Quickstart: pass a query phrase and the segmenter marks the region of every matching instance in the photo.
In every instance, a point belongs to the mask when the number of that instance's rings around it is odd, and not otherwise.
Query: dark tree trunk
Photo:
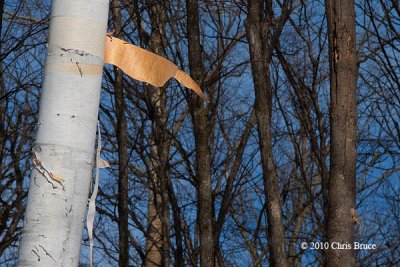
[[[2,103],[3,101],[5,102],[6,100],[2,98],[5,97],[5,93],[3,81],[3,74],[2,61],[0,61],[0,120],[1,124],[0,125],[0,141],[2,144],[2,146],[4,146],[3,137],[3,119],[5,116],[4,108]],[[0,45],[2,42],[1,36],[2,28],[2,20],[4,8],[4,0],[0,0]],[[0,160],[0,172],[2,163]],[[0,53],[0,58],[2,58],[2,56]],[[1,160],[1,156],[0,158]]]
[[[2,27],[2,19],[4,8],[4,0],[0,0],[0,36],[1,38]],[[0,38],[0,43],[1,41],[1,40]]]
[[[270,41],[268,34],[272,25],[272,4],[270,1],[264,12],[264,1],[254,0],[249,1],[248,15],[246,23],[247,37],[249,43],[251,64],[255,94],[255,111],[257,122],[264,183],[264,193],[266,198],[268,229],[269,254],[269,261],[271,266],[288,266],[285,245],[285,241],[283,220],[282,216],[279,181],[276,173],[275,164],[273,158],[271,136],[272,90],[272,85],[270,75],[270,65],[273,46],[273,40]]]
[[[119,218],[118,222],[119,236],[119,266],[129,266],[129,247],[128,208],[128,158],[127,147],[128,143],[127,128],[126,113],[125,115],[126,107],[124,98],[122,72],[115,67],[115,81],[114,85],[115,95],[115,111],[117,119],[117,127],[116,131],[118,147],[118,162],[119,166],[118,189],[118,212]],[[112,11],[115,35],[118,37],[121,33],[121,18],[120,9],[117,1],[112,1]]]
[[[214,233],[213,226],[214,219],[213,210],[213,204],[211,184],[210,164],[211,160],[211,150],[209,142],[211,131],[208,126],[207,110],[204,106],[204,100],[197,96],[193,96],[190,101],[190,105],[193,125],[194,129],[196,161],[195,165],[197,188],[198,219],[200,238],[200,266],[205,267],[215,267]],[[189,53],[189,63],[190,73],[194,80],[201,83],[204,77],[204,68],[202,58],[202,49],[200,43],[199,12],[198,1],[194,0],[186,0],[187,16],[187,30]]]
[[[169,197],[171,205],[173,212],[174,227],[175,233],[176,244],[175,259],[174,266],[179,267],[184,267],[183,243],[182,241],[183,235],[183,231],[181,223],[181,217],[177,199],[176,198],[171,180],[168,180],[168,187]]]
[[[330,174],[327,231],[328,243],[336,242],[353,245],[354,239],[354,227],[356,184],[355,176],[356,172],[357,113],[356,98],[357,62],[354,0],[344,0],[340,1],[326,0],[326,9],[328,25],[330,72],[330,126],[331,131],[330,154]],[[326,255],[326,266],[355,266],[355,259],[354,250],[337,250],[329,249]]]

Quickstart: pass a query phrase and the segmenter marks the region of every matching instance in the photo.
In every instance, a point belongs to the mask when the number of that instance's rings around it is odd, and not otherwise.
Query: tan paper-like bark
[[[191,77],[181,70],[172,62],[158,55],[148,51],[117,38],[109,36],[106,36],[104,59],[104,64],[112,64],[134,79],[145,82],[157,87],[162,87],[170,78],[174,78],[186,87],[193,90],[198,95],[207,101],[207,98],[201,90],[199,85]]]

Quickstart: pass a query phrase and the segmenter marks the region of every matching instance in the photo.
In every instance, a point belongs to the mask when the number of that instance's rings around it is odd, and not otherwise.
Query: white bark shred
[[[101,152],[101,131],[98,123],[98,139],[96,153],[96,162],[95,181],[93,187],[93,191],[89,200],[87,218],[87,228],[89,240],[89,253],[90,267],[93,267],[93,228],[96,209],[96,203],[95,203],[98,191],[99,179],[99,168],[106,168],[110,166],[107,161],[100,158]]]

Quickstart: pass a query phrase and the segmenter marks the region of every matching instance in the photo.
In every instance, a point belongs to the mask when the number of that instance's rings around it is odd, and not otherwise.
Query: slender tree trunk
[[[150,193],[148,214],[149,222],[149,234],[146,243],[146,247],[148,251],[145,264],[147,267],[158,266],[164,266],[168,267],[170,265],[169,246],[169,239],[170,212],[168,190],[167,186],[168,178],[168,159],[169,147],[167,129],[166,100],[167,100],[164,88],[149,86],[148,90],[149,94],[150,113],[150,117],[152,121],[153,140],[153,145],[151,149],[152,161],[152,178],[153,180]],[[156,54],[163,55],[166,43],[165,38],[165,27],[166,21],[165,8],[166,2],[149,1],[151,15],[152,33],[149,42],[149,48]]]
[[[85,219],[92,168],[101,83],[103,60],[104,40],[106,31],[108,11],[108,1],[104,0],[59,0],[52,3],[49,38],[43,87],[41,96],[39,120],[34,150],[36,154],[36,167],[32,172],[23,234],[19,250],[19,266],[78,266],[83,226]],[[65,180],[63,184],[55,182],[44,169],[52,172]]]
[[[204,106],[204,102],[200,97],[194,96],[190,105],[194,130],[196,160],[195,164],[197,188],[198,219],[200,239],[200,266],[205,267],[210,267],[215,266],[214,234],[213,223],[214,225],[213,204],[211,182],[210,164],[211,160],[211,150],[209,142],[211,132],[208,121],[207,114],[207,110]],[[200,43],[199,12],[198,1],[194,0],[186,0],[187,16],[187,29],[189,53],[189,66],[191,75],[193,79],[200,83],[203,79],[204,75],[204,69],[202,57],[202,49]]]
[[[129,266],[129,232],[128,223],[129,217],[128,208],[129,210],[128,195],[129,191],[128,184],[128,154],[127,150],[128,142],[127,127],[126,114],[125,116],[126,108],[122,73],[119,69],[115,68],[115,80],[114,84],[115,96],[115,110],[117,121],[117,127],[116,131],[118,147],[118,164],[119,168],[118,187],[118,219],[119,241],[119,266]],[[121,13],[118,1],[114,0],[111,3],[114,29],[114,33],[117,37],[121,37]]]
[[[280,191],[279,182],[276,172],[275,165],[273,158],[271,136],[272,92],[272,85],[270,75],[270,65],[273,46],[269,42],[268,32],[272,22],[272,3],[264,13],[263,1],[255,0],[251,0],[249,3],[248,15],[246,23],[247,37],[249,43],[251,64],[252,70],[255,94],[255,112],[257,120],[258,132],[264,183],[264,191],[266,198],[268,228],[269,256],[269,261],[271,266],[288,266],[285,244],[284,228],[281,207]]]
[[[167,189],[168,172],[167,168],[169,147],[167,143],[166,122],[166,98],[165,91],[161,88],[152,87],[151,91],[152,105],[154,109],[153,126],[154,143],[152,149],[152,184],[150,193],[152,196],[149,200],[149,216],[150,228],[154,228],[149,233],[147,244],[153,252],[148,254],[146,261],[146,266],[169,266],[169,217],[170,213],[169,206],[168,187]]]
[[[183,267],[184,265],[183,244],[183,231],[181,223],[181,215],[179,207],[178,202],[175,195],[173,186],[171,180],[168,180],[168,186],[169,198],[173,212],[173,218],[174,222],[173,227],[174,225],[176,243],[175,260],[174,265],[177,267]]]
[[[326,0],[326,9],[328,25],[330,69],[330,125],[331,129],[330,158],[330,173],[327,230],[328,243],[337,242],[353,246],[354,238],[354,223],[356,187],[355,173],[356,175],[357,112],[356,99],[357,61],[354,0],[344,0],[340,1]],[[326,266],[355,266],[355,259],[354,250],[338,250],[329,249],[326,255]]]
[[[148,234],[146,242],[146,259],[145,263],[146,267],[165,266],[169,266],[169,205],[168,191],[165,184],[168,178],[167,170],[168,152],[168,147],[165,138],[166,121],[161,113],[165,113],[165,94],[160,88],[152,87],[148,89],[151,90],[152,106],[154,108],[153,127],[154,144],[151,149],[151,153],[152,157],[150,174],[151,178],[148,207]]]
[[[2,27],[2,20],[4,8],[4,0],[0,0],[0,37],[1,37]],[[0,43],[1,41],[1,40],[0,38]]]
[[[5,143],[6,133],[6,122],[5,124],[6,116],[6,98],[2,99],[3,95],[5,97],[4,83],[3,80],[3,69],[2,65],[3,63],[1,59],[0,62],[0,175],[4,174],[3,173],[3,161],[5,153],[5,149],[6,141]]]
[[[158,213],[156,203],[161,203],[160,196],[156,191],[154,187],[154,182],[150,187],[147,215],[148,219],[148,226],[146,244],[145,248],[146,252],[145,266],[147,267],[158,266],[162,266],[162,224],[161,217]],[[155,181],[155,175],[152,175],[152,176]]]
[[[3,63],[1,59],[0,64],[0,145],[1,143],[0,150],[0,174],[2,174],[2,162],[3,148],[5,144],[4,139],[5,134],[4,131],[5,105],[6,100],[1,98],[6,95],[5,94],[3,79],[3,66],[2,68]],[[0,0],[0,45],[2,42],[1,36],[2,28],[2,20],[4,8],[4,0]],[[1,51],[0,49],[0,58],[2,58]]]

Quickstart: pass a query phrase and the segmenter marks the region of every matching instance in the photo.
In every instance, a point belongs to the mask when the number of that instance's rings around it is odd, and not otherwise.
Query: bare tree
[[[270,72],[270,67],[274,45],[277,42],[288,15],[288,7],[289,1],[284,1],[280,19],[276,21],[274,17],[272,1],[261,1],[256,0],[249,1],[247,23],[246,21],[247,38],[249,43],[251,63],[255,94],[255,112],[257,120],[257,125],[264,181],[264,186],[268,220],[268,237],[270,253],[270,265],[275,266],[288,266],[285,239],[282,211],[282,201],[280,195],[280,191],[279,180],[276,171],[272,149],[271,124],[272,104],[273,93]]]
[[[327,228],[330,188],[330,171],[337,156],[329,147],[337,145],[338,132],[329,132],[334,113],[330,102],[329,33],[326,8],[331,5],[336,7],[340,3],[313,1],[251,1],[249,6],[260,6],[249,10],[246,1],[204,1],[114,0],[110,14],[108,31],[121,38],[174,61],[181,68],[194,75],[211,100],[205,104],[172,80],[161,89],[135,81],[111,66],[104,67],[100,115],[103,144],[103,155],[111,165],[101,177],[94,228],[95,245],[94,256],[96,265],[195,266],[199,265],[234,266],[276,266],[274,250],[279,249],[286,266],[310,266],[328,264],[327,250],[302,249],[299,245],[303,242],[327,241]],[[356,88],[357,104],[356,204],[351,214],[355,231],[354,241],[377,244],[377,250],[354,250],[355,265],[399,265],[398,213],[399,127],[399,6],[395,0],[355,1],[359,77]],[[26,204],[29,175],[32,164],[30,153],[33,146],[33,138],[36,121],[44,61],[50,6],[47,0],[4,1],[1,33],[0,160],[0,266],[16,266]],[[337,8],[335,29],[338,36],[333,46],[338,52],[333,60],[338,78],[342,69],[352,69],[341,53],[347,50],[338,46],[346,31],[338,30],[344,13],[352,15],[350,11]],[[352,79],[338,79],[333,92],[340,94]],[[273,216],[269,195],[279,200],[280,216]],[[277,237],[272,221],[277,225],[283,246],[274,246],[271,239]],[[84,231],[81,255],[87,255],[88,239]],[[66,178],[46,163],[39,155],[45,166],[62,178]],[[267,134],[260,135],[259,125],[267,125]],[[79,62],[83,75],[73,66],[80,79],[87,78]],[[254,53],[255,43],[262,47],[260,53]],[[248,38],[251,32],[259,40],[255,42]],[[353,96],[336,98],[350,101]],[[265,173],[268,156],[271,164]],[[64,50],[63,58],[73,52]],[[88,261],[82,256],[81,265]],[[51,179],[55,186],[62,186]]]
[[[214,212],[212,196],[211,181],[211,158],[210,139],[212,131],[210,128],[210,119],[208,116],[207,108],[204,107],[205,101],[196,96],[190,96],[189,105],[191,109],[191,114],[194,131],[195,143],[195,149],[196,161],[195,165],[197,189],[198,223],[200,238],[200,266],[215,266],[214,223]],[[187,18],[188,54],[190,72],[192,77],[201,84],[204,81],[205,73],[202,56],[203,52],[200,43],[199,12],[198,1],[186,0]]]
[[[119,238],[119,266],[129,266],[129,244],[128,209],[129,211],[128,200],[129,197],[128,192],[128,154],[127,150],[128,140],[128,136],[126,116],[126,107],[122,71],[114,67],[115,112],[117,121],[116,131],[118,146],[118,169],[119,173],[118,178],[118,212],[119,218],[118,222]],[[112,19],[114,28],[113,29],[116,37],[120,37],[122,34],[121,19],[122,21],[120,5],[118,1],[113,0],[111,3]]]
[[[334,1],[328,0],[325,2],[327,15],[329,48],[330,82],[330,163],[328,212],[327,225],[327,239],[329,243],[337,242],[344,244],[353,244],[355,237],[354,227],[357,217],[355,204],[356,194],[356,155],[357,133],[357,120],[356,85],[358,69],[358,60],[356,46],[356,38],[354,1]],[[326,266],[355,266],[354,250],[346,250],[328,249],[326,256]]]
[[[149,118],[152,122],[151,153],[150,151],[151,159],[149,163],[151,167],[149,179],[149,185],[148,226],[148,234],[146,242],[146,251],[147,255],[146,262],[146,266],[170,266],[170,210],[168,189],[169,171],[168,162],[170,147],[170,138],[168,135],[168,128],[167,124],[168,116],[166,88],[159,88],[151,86],[147,86],[146,91],[147,101],[149,109]],[[151,33],[148,39],[148,46],[154,52],[160,55],[165,55],[166,39],[165,35],[167,18],[166,17],[166,11],[169,1],[161,3],[156,1],[149,1],[148,4],[151,17]]]

